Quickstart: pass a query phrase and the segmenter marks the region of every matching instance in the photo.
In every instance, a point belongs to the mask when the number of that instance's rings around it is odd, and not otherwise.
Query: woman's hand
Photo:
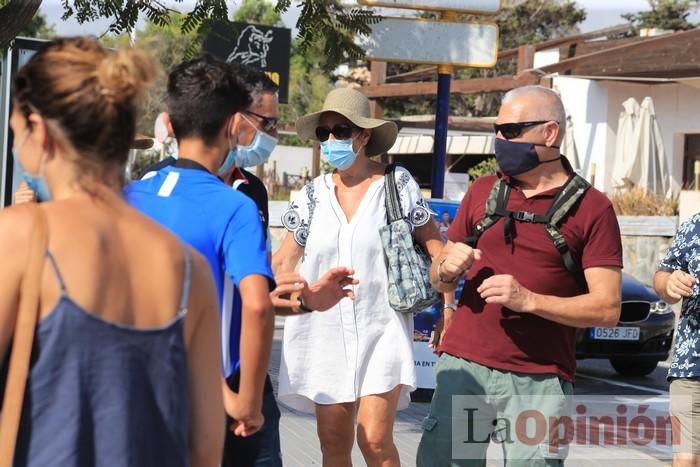
[[[348,286],[357,284],[360,282],[352,277],[353,269],[338,266],[329,270],[316,282],[310,286],[304,278],[296,272],[282,273],[275,276],[277,287],[270,295],[273,305],[277,308],[286,308],[299,311],[299,296],[305,308],[315,311],[326,311],[335,305],[342,299],[346,297],[354,299],[354,292]]]
[[[329,270],[316,282],[306,290],[301,291],[301,296],[306,307],[318,311],[326,311],[335,305],[341,300],[347,297],[354,301],[355,297],[353,290],[347,287],[353,285],[357,285],[359,281],[353,278],[354,270],[344,267],[337,267]]]
[[[36,193],[30,189],[26,182],[22,181],[18,187],[14,195],[14,200],[13,204],[17,205],[22,204],[33,203],[37,201]]]

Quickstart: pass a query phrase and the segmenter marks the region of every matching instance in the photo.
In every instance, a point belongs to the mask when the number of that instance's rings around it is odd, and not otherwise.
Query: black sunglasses
[[[494,130],[496,134],[501,133],[504,138],[508,140],[519,137],[522,133],[524,129],[543,124],[547,123],[552,120],[546,120],[542,121],[534,121],[518,122],[499,124],[494,124]]]
[[[277,128],[279,123],[279,119],[265,116],[251,111],[246,111],[243,113],[256,117],[262,121],[262,131],[269,132]]]
[[[326,126],[320,126],[316,128],[315,133],[319,141],[324,142],[333,134],[335,138],[340,140],[349,139],[356,127],[346,123],[339,123],[330,128]]]

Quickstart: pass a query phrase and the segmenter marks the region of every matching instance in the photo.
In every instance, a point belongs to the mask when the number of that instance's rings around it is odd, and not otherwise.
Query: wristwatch
[[[453,303],[446,303],[443,305],[443,309],[451,309],[452,311],[456,311],[457,309],[457,304]]]

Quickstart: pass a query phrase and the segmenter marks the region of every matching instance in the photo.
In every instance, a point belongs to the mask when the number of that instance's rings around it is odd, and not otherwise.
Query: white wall
[[[574,129],[574,138],[582,171],[582,175],[590,181],[592,164],[595,164],[596,174],[595,187],[603,191],[608,188],[605,174],[612,169],[606,158],[608,142],[612,134],[608,124],[608,90],[595,81],[584,79],[560,76],[553,79],[553,88],[560,93],[567,113],[571,116]]]
[[[291,175],[301,175],[305,167],[311,174],[312,162],[312,148],[303,147],[287,146],[277,145],[273,151],[268,161],[265,165],[265,171],[272,169],[272,161],[277,161],[277,167],[278,181],[282,182],[282,174],[285,172]]]
[[[684,141],[683,135],[687,133],[700,133],[700,120],[698,116],[700,105],[700,90],[691,86],[675,83],[649,85],[614,82],[604,83],[609,92],[609,119],[616,132],[619,113],[622,109],[622,102],[630,97],[634,97],[640,104],[645,97],[652,97],[658,122],[661,132],[668,165],[677,189],[682,184]],[[615,143],[613,139],[610,158],[614,157]]]
[[[684,140],[683,133],[700,133],[700,120],[697,115],[700,108],[700,89],[686,84],[671,83],[655,84],[640,84],[617,81],[596,81],[574,77],[558,76],[553,79],[553,85],[560,93],[566,109],[572,118],[574,127],[574,137],[585,176],[590,179],[590,171],[591,163],[595,162],[597,167],[596,187],[608,192],[613,188],[609,176],[614,162],[617,128],[622,105],[627,98],[634,97],[640,104],[646,95],[653,99],[658,122],[660,127],[669,168],[676,187],[682,184]]]

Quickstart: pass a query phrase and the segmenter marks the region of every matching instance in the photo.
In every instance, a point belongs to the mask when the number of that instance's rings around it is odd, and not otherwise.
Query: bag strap
[[[505,208],[510,192],[510,186],[498,179],[497,179],[492,187],[485,204],[485,216],[476,225],[472,234],[464,242],[475,249],[481,235],[489,228],[495,224],[504,214]]]
[[[590,185],[584,178],[575,173],[562,188],[559,192],[545,215],[547,219],[547,223],[551,225],[558,226],[564,218],[582,197]]]
[[[590,186],[588,182],[578,174],[574,174],[565,184],[558,193],[545,215],[537,215],[521,211],[517,212],[508,211],[506,207],[510,191],[509,186],[498,178],[492,188],[486,201],[485,217],[477,223],[471,236],[466,239],[465,243],[475,248],[480,237],[486,230],[494,225],[500,218],[504,217],[504,234],[506,243],[511,244],[513,237],[513,221],[530,222],[544,224],[545,231],[559,253],[567,270],[576,278],[577,283],[582,291],[587,291],[587,285],[581,266],[574,258],[559,227],[561,223],[583,196]]]
[[[41,278],[48,241],[48,229],[46,216],[41,207],[37,205],[34,209],[33,224],[30,246],[24,274],[21,283],[20,298],[5,390],[2,414],[0,422],[0,467],[10,467],[13,463],[13,459],[20,421],[27,380],[29,372],[30,360],[36,325],[38,319]]]
[[[395,181],[395,172],[396,164],[392,163],[387,166],[385,170],[385,178],[384,182],[385,188],[385,202],[388,224],[395,222],[404,218],[401,208],[399,193]]]
[[[559,227],[561,223],[566,216],[580,200],[591,185],[583,178],[577,174],[571,177],[560,191],[550,207],[546,215],[548,219],[545,228],[548,235],[560,254],[566,268],[576,279],[578,285],[582,292],[587,292],[588,288],[584,273],[580,264],[574,258]]]

